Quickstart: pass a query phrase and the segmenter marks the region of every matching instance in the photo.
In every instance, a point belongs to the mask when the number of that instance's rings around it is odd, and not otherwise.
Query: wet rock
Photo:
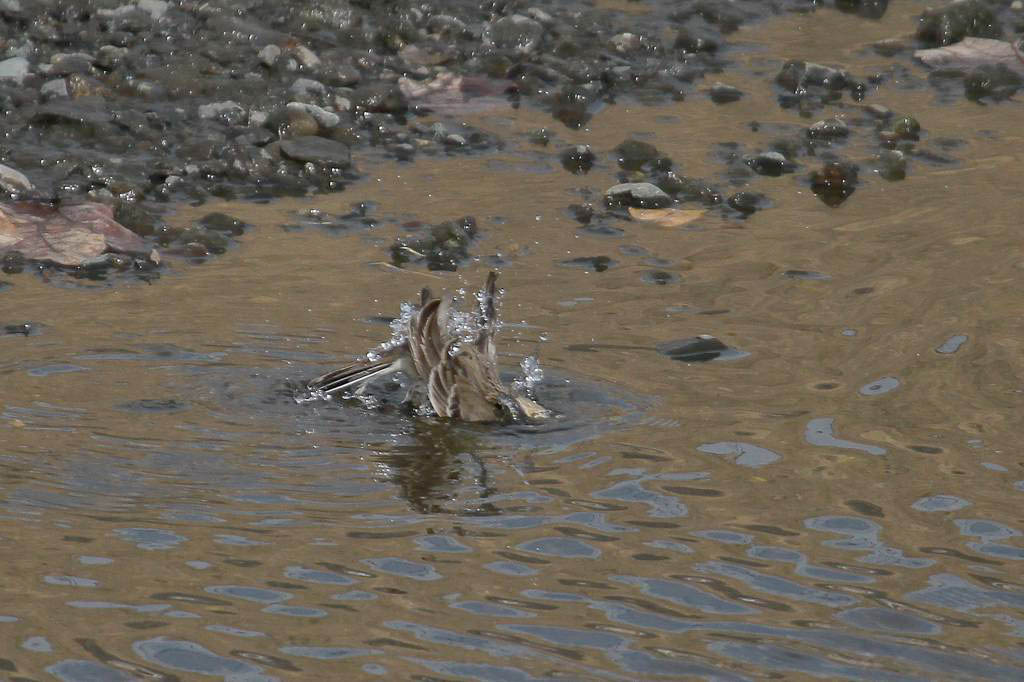
[[[324,129],[330,129],[336,127],[340,122],[340,117],[336,114],[316,105],[312,104],[297,102],[289,102],[286,106],[287,112],[300,112],[308,115],[313,118],[320,127]]]
[[[797,93],[811,86],[815,86],[832,90],[842,90],[850,84],[850,76],[846,71],[811,62],[794,60],[785,63],[776,78],[778,84],[791,93]]]
[[[882,150],[876,158],[876,167],[879,174],[882,178],[891,181],[897,181],[905,178],[907,162],[904,153],[898,150]]]
[[[295,161],[308,162],[324,166],[346,169],[351,166],[351,152],[348,145],[327,138],[316,136],[302,136],[294,138],[282,140],[280,146],[282,155]]]
[[[46,82],[40,87],[40,95],[45,99],[60,98],[69,97],[69,92],[65,78],[57,78]]]
[[[517,14],[499,18],[486,27],[483,34],[484,43],[502,49],[510,50],[521,53],[530,53],[536,50],[540,45],[544,35],[544,28],[541,23],[529,17]]]
[[[726,200],[726,204],[731,208],[741,214],[745,217],[751,215],[757,211],[770,206],[768,199],[761,193],[749,191],[741,191],[732,195]]]
[[[678,276],[672,273],[661,270],[653,270],[642,273],[642,278],[644,282],[657,285],[665,285],[677,282],[679,278]]]
[[[0,61],[0,82],[10,82],[20,86],[24,81],[30,72],[29,62],[26,57],[13,57]]]
[[[910,116],[903,116],[896,119],[893,124],[893,133],[898,139],[909,140],[919,140],[921,129],[920,123],[914,118]]]
[[[589,110],[595,93],[577,86],[568,86],[552,96],[552,116],[571,129],[577,129],[581,127],[589,120],[591,115]]]
[[[156,217],[149,211],[134,202],[120,202],[115,206],[113,216],[116,221],[136,234],[143,236],[150,236],[155,233],[158,222]]]
[[[602,256],[585,257],[581,257],[560,261],[563,266],[582,268],[595,272],[603,272],[615,266],[617,262],[606,256]]]
[[[456,221],[450,221],[435,225],[406,225],[406,229],[411,229],[412,233],[401,237],[394,242],[390,250],[392,264],[399,267],[410,263],[426,265],[429,270],[454,271],[469,258],[469,246],[477,235],[478,231],[475,219],[467,216]]]
[[[709,94],[712,101],[717,104],[723,104],[737,101],[743,97],[743,92],[736,87],[720,82],[715,82],[710,89]]]
[[[673,44],[674,48],[689,53],[715,53],[719,48],[719,41],[709,34],[703,34],[684,28],[679,31]]]
[[[40,325],[29,321],[26,322],[13,324],[7,324],[2,327],[4,335],[13,335],[32,336],[40,334]]]
[[[615,149],[619,166],[623,169],[630,171],[642,169],[645,165],[654,163],[661,158],[661,154],[655,146],[639,140],[628,139],[619,144]]]
[[[24,174],[17,170],[6,165],[0,164],[0,190],[7,193],[15,193],[28,192],[34,189],[32,183]]]
[[[214,212],[206,215],[199,220],[199,225],[208,230],[217,232],[226,233],[236,236],[243,234],[248,225],[241,220],[230,215],[220,212]]]
[[[593,166],[596,158],[589,145],[575,145],[562,151],[560,155],[560,160],[563,167],[566,170],[574,174],[585,174],[589,172]]]
[[[282,54],[281,48],[274,44],[268,45],[261,49],[258,55],[260,60],[265,66],[270,67],[274,66],[274,65]]]
[[[743,157],[743,162],[758,174],[774,177],[777,177],[785,173],[791,173],[796,169],[796,164],[792,163],[781,153],[774,151],[769,151]]]
[[[642,182],[640,183],[624,183],[613,186],[606,191],[606,203],[610,206],[628,206],[638,208],[664,208],[672,204],[671,197],[654,184]]]
[[[1019,74],[1000,64],[995,66],[987,65],[979,67],[971,71],[964,79],[964,86],[965,96],[968,100],[975,101],[986,99],[997,101],[1009,99],[1024,85],[1024,80]]]
[[[197,111],[200,119],[207,120],[216,120],[230,126],[239,125],[245,122],[247,115],[245,108],[233,101],[223,101],[199,106]]]
[[[807,128],[807,137],[813,140],[820,140],[831,141],[846,138],[849,134],[849,129],[846,123],[837,117],[834,117],[816,122]]]
[[[594,217],[595,213],[595,209],[593,205],[589,204],[572,204],[568,206],[569,212],[573,219],[584,225],[589,224]]]
[[[887,9],[889,0],[835,0],[835,6],[839,11],[871,19],[879,19],[884,16]]]
[[[357,101],[357,106],[367,111],[402,115],[409,110],[409,100],[399,87],[395,85],[382,85],[370,88],[361,92],[361,96]]]
[[[23,271],[28,262],[24,254],[16,250],[10,250],[0,255],[0,270],[5,273],[10,274],[17,274]]]
[[[713,336],[709,335],[701,335],[694,337],[661,343],[656,346],[656,350],[674,360],[684,362],[706,362],[721,359],[732,359],[744,356],[748,354],[732,348]]]
[[[327,87],[319,81],[307,78],[298,78],[292,84],[290,88],[290,92],[295,95],[300,97],[313,98],[327,94]]]
[[[31,119],[33,123],[42,126],[53,126],[57,125],[73,127],[83,132],[92,133],[99,132],[109,124],[110,117],[105,104],[98,98],[84,98],[72,101],[55,100],[39,107]]]
[[[840,161],[833,161],[825,164],[822,169],[813,173],[810,178],[812,191],[817,195],[822,202],[831,207],[836,207],[843,203],[854,191],[857,183],[858,167],[852,163]]]
[[[920,16],[916,36],[921,41],[928,47],[938,47],[956,43],[966,37],[1002,38],[1002,28],[989,3],[984,0],[956,0],[940,8],[928,9]]]

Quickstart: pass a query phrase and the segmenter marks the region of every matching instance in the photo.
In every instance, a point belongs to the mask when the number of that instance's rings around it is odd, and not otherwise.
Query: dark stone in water
[[[660,285],[665,285],[676,282],[680,279],[675,274],[660,270],[645,271],[642,276],[644,281],[651,284]]]
[[[578,267],[590,270],[594,272],[603,272],[616,265],[616,261],[606,256],[595,256],[591,257],[580,257],[561,261],[562,265],[573,267]]]
[[[792,279],[826,281],[833,279],[830,275],[818,272],[794,269],[783,271],[783,276]]]
[[[38,325],[32,322],[23,322],[23,323],[3,325],[3,333],[6,335],[20,335],[27,336],[36,335],[39,333],[39,329]]]
[[[674,360],[685,362],[704,362],[721,359],[730,359],[745,356],[744,352],[731,348],[715,337],[708,335],[700,335],[695,337],[661,343],[656,346],[656,350]]]
[[[815,171],[811,176],[811,189],[827,206],[836,207],[843,203],[854,191],[857,183],[858,167],[852,163],[839,161],[827,162],[820,171]]]
[[[590,118],[589,106],[591,102],[591,93],[577,87],[569,86],[554,95],[552,101],[552,116],[571,129],[580,129]]]
[[[833,118],[821,120],[807,128],[807,136],[813,140],[834,140],[844,138],[849,135],[849,129],[846,123],[840,119],[833,117]]]
[[[606,192],[606,203],[610,206],[626,206],[651,209],[669,207],[672,203],[671,197],[653,183],[622,183],[611,187]]]
[[[906,175],[906,168],[907,162],[903,152],[896,150],[882,150],[877,157],[877,167],[879,175],[883,178],[890,181],[896,181],[904,179]]]
[[[429,270],[455,271],[469,256],[469,245],[478,232],[476,220],[468,216],[456,221],[449,221],[431,226],[415,225],[416,234],[397,239],[391,247],[391,261],[393,265],[400,267],[408,263],[425,263]]]
[[[618,155],[619,166],[623,169],[629,171],[642,169],[645,164],[652,163],[661,157],[659,150],[653,145],[642,141],[630,139],[619,144],[615,150]]]
[[[919,122],[912,116],[902,116],[895,120],[893,127],[893,132],[897,138],[907,140],[918,140],[920,136],[921,126]]]
[[[315,136],[301,136],[293,138],[282,140],[280,144],[282,155],[293,160],[303,162],[310,162],[324,166],[330,166],[345,169],[351,167],[351,153],[348,145],[326,138]]]
[[[719,42],[714,38],[709,35],[701,34],[684,28],[679,31],[676,37],[673,45],[675,49],[683,51],[687,53],[715,53],[719,48]]]
[[[234,217],[224,213],[218,212],[207,214],[207,215],[200,219],[198,224],[209,230],[220,232],[226,232],[236,236],[243,234],[246,227],[246,223]]]
[[[783,88],[792,93],[797,93],[806,90],[809,85],[831,90],[842,90],[850,83],[850,77],[846,71],[814,63],[801,61],[788,61],[782,68],[776,78],[776,82]]]
[[[0,270],[8,274],[17,274],[22,272],[27,262],[26,258],[21,252],[12,250],[5,253],[0,258]]]
[[[758,210],[768,206],[769,202],[764,195],[756,192],[742,191],[734,194],[728,198],[726,203],[729,207],[745,216],[749,216]]]
[[[560,154],[560,158],[563,168],[571,173],[579,175],[588,173],[594,164],[595,156],[589,145],[576,145],[565,150]]]
[[[775,151],[746,156],[743,160],[754,172],[759,174],[773,177],[777,177],[785,173],[792,173],[795,169],[795,165],[786,158],[783,154]]]
[[[960,0],[935,9],[928,9],[920,16],[916,37],[928,47],[941,47],[961,41],[965,37],[977,37],[998,39],[1002,37],[1002,28],[989,3],[982,0]]]
[[[1024,81],[1019,74],[1012,71],[1003,64],[980,66],[969,73],[964,80],[965,97],[969,100],[976,102],[986,98],[996,101],[1009,99],[1024,85]]]
[[[720,82],[716,82],[711,87],[709,93],[710,99],[717,104],[724,104],[737,101],[743,97],[744,93],[739,89],[733,86]]]
[[[590,223],[594,216],[595,212],[593,205],[589,204],[573,204],[568,207],[568,209],[574,220],[584,225]]]
[[[854,14],[861,17],[872,19],[879,19],[884,16],[887,9],[889,0],[835,0],[835,5],[838,10],[845,13]]]

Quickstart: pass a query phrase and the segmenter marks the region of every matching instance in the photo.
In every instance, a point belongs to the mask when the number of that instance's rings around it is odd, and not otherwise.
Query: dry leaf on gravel
[[[629,213],[632,218],[639,221],[648,222],[663,227],[679,227],[687,224],[701,217],[707,212],[703,209],[693,209],[687,210],[670,208],[660,209],[652,209],[630,208]]]
[[[104,204],[90,203],[56,207],[38,202],[17,202],[8,204],[0,204],[0,253],[17,250],[28,259],[51,262],[64,266],[78,266],[109,251],[129,253],[145,253],[148,247],[143,240],[114,220],[112,208]]]

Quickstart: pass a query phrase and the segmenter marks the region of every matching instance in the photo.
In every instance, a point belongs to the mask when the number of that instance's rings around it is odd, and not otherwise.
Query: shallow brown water
[[[1022,401],[1024,385],[1019,183],[1024,154],[1019,105],[940,104],[930,87],[885,86],[869,100],[917,115],[930,137],[963,140],[952,164],[912,163],[906,181],[888,184],[862,169],[862,185],[841,208],[827,208],[808,189],[806,164],[796,175],[752,181],[776,205],[742,222],[708,216],[680,229],[628,223],[621,238],[581,232],[563,208],[615,183],[611,149],[630,133],[641,134],[693,175],[711,177],[723,168],[711,149],[720,140],[756,150],[775,134],[750,130],[809,123],[779,109],[766,83],[784,57],[840,62],[858,74],[889,64],[863,46],[902,31],[915,8],[874,23],[827,11],[750,28],[750,61],[722,77],[749,94],[740,102],[720,107],[701,97],[654,108],[621,103],[599,112],[587,131],[566,131],[546,150],[524,142],[527,131],[554,123],[544,112],[504,110],[472,121],[510,141],[502,154],[401,164],[362,162],[368,178],[338,195],[274,203],[182,207],[172,219],[181,224],[220,209],[254,224],[237,249],[200,267],[179,263],[153,286],[59,287],[22,275],[1,296],[4,323],[30,319],[44,325],[39,336],[0,336],[0,549],[4,553],[0,672],[38,679],[629,679],[688,678],[1010,679],[1024,677],[1024,475]],[[367,318],[392,314],[421,287],[479,286],[488,263],[441,274],[381,267],[396,229],[390,222],[360,233],[281,229],[310,207],[342,213],[355,201],[376,201],[375,216],[429,222],[475,215],[483,233],[476,254],[501,254],[507,367],[537,353],[549,376],[539,395],[563,417],[543,427],[451,426],[332,404],[295,404],[288,387],[375,345],[388,331]],[[685,365],[652,350],[657,343],[708,333],[749,354],[731,361]],[[587,176],[571,176],[559,167],[556,151],[569,142],[593,144],[601,164]],[[609,255],[618,265],[601,274],[557,265],[566,258]],[[869,158],[874,143],[861,133],[843,151],[851,159]],[[655,268],[679,276],[662,287],[644,281]],[[791,269],[825,274],[828,278],[794,278]]]

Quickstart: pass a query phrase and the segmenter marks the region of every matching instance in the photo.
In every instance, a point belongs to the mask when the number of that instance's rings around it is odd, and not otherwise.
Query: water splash
[[[538,360],[535,356],[527,356],[522,359],[520,365],[522,376],[516,378],[513,382],[513,386],[515,390],[527,396],[532,397],[534,393],[535,386],[543,381],[544,377],[544,372]]]

